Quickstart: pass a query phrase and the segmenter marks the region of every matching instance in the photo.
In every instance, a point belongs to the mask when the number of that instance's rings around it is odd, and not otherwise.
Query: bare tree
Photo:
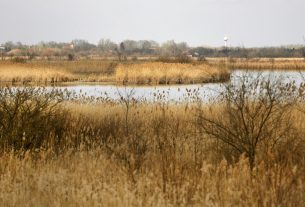
[[[98,42],[98,46],[97,46],[101,51],[105,53],[115,51],[117,47],[117,44],[113,42],[109,39],[102,39]]]
[[[125,54],[125,46],[124,42],[121,42],[119,46],[119,50],[117,47],[115,50],[117,54],[118,58],[119,61],[126,60],[127,58]]]
[[[85,40],[80,39],[76,39],[72,41],[72,43],[74,46],[74,50],[77,51],[90,51],[90,50],[95,48],[97,47],[93,44],[92,44]]]
[[[293,100],[286,97],[291,93],[291,86],[281,84],[279,81],[261,80],[257,77],[252,80],[248,76],[244,76],[238,82],[225,84],[225,89],[221,96],[222,103],[220,103],[220,107],[211,107],[209,113],[202,107],[198,107],[198,123],[203,132],[209,136],[224,143],[234,150],[238,155],[245,154],[249,159],[250,169],[254,168],[257,148],[262,142],[267,143],[273,146],[287,133],[289,133],[289,113]]]
[[[302,56],[304,59],[305,62],[305,45],[301,49]],[[305,36],[303,36],[303,37],[304,45],[305,43]]]
[[[0,46],[1,60],[4,60],[4,56],[3,56],[5,49],[5,47],[1,46]]]

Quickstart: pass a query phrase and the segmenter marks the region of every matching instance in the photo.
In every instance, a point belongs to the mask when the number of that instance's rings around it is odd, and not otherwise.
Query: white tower
[[[227,47],[227,44],[228,40],[229,40],[227,36],[224,37],[225,47]]]

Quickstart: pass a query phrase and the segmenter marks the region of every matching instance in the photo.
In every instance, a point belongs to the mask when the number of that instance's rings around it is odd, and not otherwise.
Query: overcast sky
[[[66,42],[76,38],[84,39],[96,44],[100,38],[109,38],[117,42],[127,39],[149,39],[163,42],[167,40],[186,41],[192,46],[206,45],[215,46],[223,45],[223,36],[229,36],[229,45],[250,47],[257,46],[274,46],[305,43],[302,38],[305,33],[305,0],[106,0],[0,0],[0,43],[8,40],[29,43],[36,43],[42,41],[57,41]]]

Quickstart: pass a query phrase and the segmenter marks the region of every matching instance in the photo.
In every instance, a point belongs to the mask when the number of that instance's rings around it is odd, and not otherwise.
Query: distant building
[[[20,56],[24,55],[24,52],[20,49],[14,49],[12,50],[8,52],[7,51],[7,55],[14,56]]]
[[[73,50],[74,48],[74,44],[70,43],[72,44],[65,44],[63,48],[63,49],[68,50]]]
[[[200,57],[200,54],[198,52],[194,52],[192,55],[192,57]]]

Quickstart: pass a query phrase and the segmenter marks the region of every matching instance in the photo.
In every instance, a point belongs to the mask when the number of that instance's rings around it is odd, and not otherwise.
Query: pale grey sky
[[[194,46],[205,45],[218,46],[223,45],[223,38],[226,34],[230,38],[229,45],[250,47],[257,46],[273,46],[304,43],[302,37],[305,33],[305,0],[106,0],[0,0],[0,43],[9,40],[27,43],[36,43],[42,41],[59,41],[66,42],[76,38],[85,39],[95,44],[101,38],[109,38],[117,42],[127,39],[151,39],[160,42],[173,39],[177,41],[185,41]]]

